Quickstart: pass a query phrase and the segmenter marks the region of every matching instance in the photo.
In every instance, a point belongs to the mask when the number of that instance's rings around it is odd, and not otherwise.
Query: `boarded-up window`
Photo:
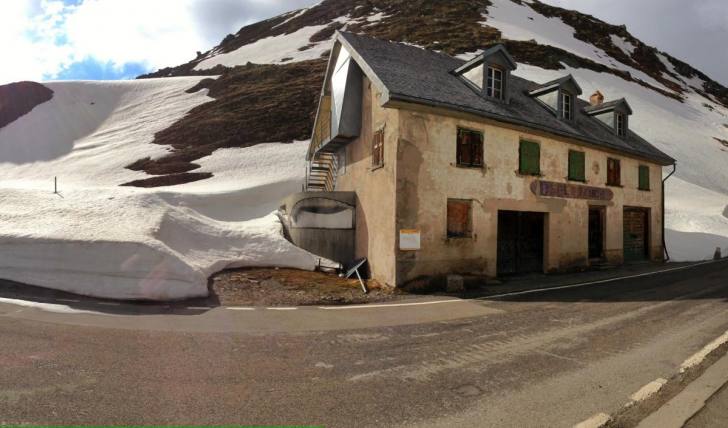
[[[372,167],[380,167],[384,165],[384,130],[379,130],[374,133],[372,143]]]
[[[612,158],[608,158],[607,163],[607,185],[617,186],[621,186],[621,175],[620,160]]]
[[[639,181],[638,186],[639,190],[650,190],[650,174],[649,167],[644,165],[640,165],[638,170],[639,178],[638,176]]]
[[[521,140],[519,147],[519,170],[521,174],[534,175],[540,175],[540,147],[538,143]]]
[[[479,132],[475,131],[458,128],[457,135],[457,163],[459,166],[478,167],[483,167],[483,134]]]
[[[459,199],[448,199],[447,204],[447,236],[450,238],[468,238],[472,236],[472,201]]]
[[[568,180],[580,181],[585,182],[585,153],[580,151],[570,150],[569,149],[568,169]]]

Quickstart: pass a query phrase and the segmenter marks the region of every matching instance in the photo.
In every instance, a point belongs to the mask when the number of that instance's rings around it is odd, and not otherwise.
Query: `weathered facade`
[[[571,76],[541,85],[510,76],[516,65],[500,45],[467,63],[418,48],[339,33],[332,55],[311,142],[308,190],[354,192],[356,196],[355,257],[368,257],[372,278],[391,285],[402,285],[414,279],[457,273],[493,276],[534,271],[553,272],[584,268],[597,263],[621,263],[627,260],[663,258],[663,208],[662,167],[675,161],[627,129],[627,118],[631,111],[625,100],[606,103],[593,99],[591,104],[577,98],[581,90]],[[345,61],[349,78],[337,80],[336,73]],[[342,134],[335,124],[347,124],[346,135]],[[337,111],[335,105],[349,106]]]

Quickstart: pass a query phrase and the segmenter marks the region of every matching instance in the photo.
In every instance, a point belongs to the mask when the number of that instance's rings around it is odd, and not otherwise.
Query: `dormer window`
[[[467,85],[481,96],[492,100],[496,100],[508,103],[510,99],[510,73],[516,69],[517,65],[503,45],[499,44],[486,50],[481,54],[451,71],[451,73],[457,76]]]
[[[612,132],[618,136],[623,138],[627,137],[629,124],[629,118],[628,116],[632,114],[632,110],[624,98],[607,102],[602,102],[601,93],[591,96],[591,104],[583,109],[584,113],[596,119],[611,129]]]
[[[531,88],[527,93],[539,102],[558,118],[569,120],[573,120],[575,111],[576,101],[576,97],[583,92],[571,74],[557,79]]]
[[[489,66],[487,70],[487,75],[486,96],[493,97],[499,99],[503,99],[503,71],[497,67]]]
[[[626,135],[626,124],[625,115],[622,113],[616,113],[616,124],[617,134],[621,137],[627,136]]]
[[[573,119],[573,96],[569,93],[565,91],[562,91],[562,108],[561,117],[564,119],[569,120]]]

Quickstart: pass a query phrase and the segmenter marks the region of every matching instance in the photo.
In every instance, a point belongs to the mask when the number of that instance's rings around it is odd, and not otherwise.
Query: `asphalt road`
[[[0,300],[0,423],[67,424],[302,424],[333,426],[570,426],[600,412],[614,413],[643,385],[659,377],[669,377],[684,360],[728,329],[728,261],[671,272],[588,286],[490,300],[334,310],[244,311],[229,310],[156,312],[150,309],[106,308],[95,313],[52,313]]]

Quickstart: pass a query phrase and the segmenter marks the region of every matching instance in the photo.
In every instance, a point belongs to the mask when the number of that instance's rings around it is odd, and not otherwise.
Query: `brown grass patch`
[[[220,78],[203,80],[187,92],[195,92],[206,88],[215,100],[196,107],[170,127],[156,134],[153,143],[172,146],[172,153],[157,159],[143,158],[131,164],[126,168],[154,175],[174,174],[166,179],[159,177],[130,182],[124,185],[148,187],[168,185],[169,180],[177,184],[211,177],[210,173],[188,173],[199,167],[194,161],[210,154],[219,148],[247,147],[266,142],[290,142],[309,138],[316,107],[326,65],[326,59],[280,65],[260,65],[250,64],[226,70]]]
[[[206,172],[200,173],[185,173],[157,176],[145,179],[135,180],[120,185],[124,186],[143,187],[147,188],[156,187],[178,185],[205,179],[210,178],[214,175]]]

